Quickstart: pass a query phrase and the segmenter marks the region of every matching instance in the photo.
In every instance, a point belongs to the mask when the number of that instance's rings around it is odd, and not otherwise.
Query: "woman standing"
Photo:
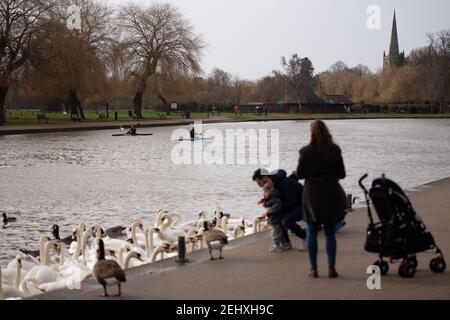
[[[333,142],[333,138],[324,122],[319,120],[311,123],[311,141],[309,145],[300,150],[300,158],[297,172],[299,179],[305,179],[305,183],[303,195],[303,203],[305,216],[305,220],[307,224],[307,244],[311,268],[310,277],[318,278],[317,257],[317,235],[322,224],[324,226],[326,237],[326,251],[329,267],[329,277],[334,278],[338,277],[335,267],[336,259],[336,238],[335,236],[337,224],[344,219],[347,206],[343,190],[339,182],[340,179],[344,179],[346,175],[341,149]]]

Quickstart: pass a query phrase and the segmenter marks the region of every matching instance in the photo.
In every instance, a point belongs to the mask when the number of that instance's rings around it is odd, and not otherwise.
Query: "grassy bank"
[[[360,114],[356,113],[352,114],[284,114],[278,113],[265,116],[259,117],[254,114],[248,114],[236,115],[233,113],[220,113],[221,118],[225,118],[237,121],[265,121],[288,120],[299,120],[322,119],[326,120],[341,119],[379,119],[402,118],[450,118],[450,113],[440,114],[414,114],[382,113]],[[21,111],[7,111],[7,125],[35,125],[41,123],[37,120],[37,114],[46,114],[49,120],[48,124],[61,124],[66,123],[68,124],[73,122],[67,114],[59,113],[43,113],[37,110],[25,110]],[[160,113],[155,111],[144,111],[143,113],[145,120],[159,120],[163,119],[180,120],[183,118],[180,113],[164,114],[163,118],[160,117]],[[115,122],[115,111],[110,111],[110,118],[103,121],[99,121],[99,116],[96,112],[90,111],[85,112],[86,119],[84,122],[92,123],[101,122]],[[118,121],[125,121],[136,122],[128,116],[128,111],[118,111]],[[191,119],[203,119],[208,118],[208,113],[191,113]],[[217,116],[210,115],[209,118],[217,120]],[[41,124],[45,126],[46,124],[44,120]]]

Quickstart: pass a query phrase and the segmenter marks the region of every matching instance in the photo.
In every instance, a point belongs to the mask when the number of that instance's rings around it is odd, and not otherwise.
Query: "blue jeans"
[[[336,263],[336,250],[337,246],[336,241],[336,224],[324,224],[325,233],[326,237],[326,252],[328,260],[328,264],[330,268],[334,268]],[[312,267],[317,267],[317,255],[318,249],[317,238],[320,226],[320,224],[311,224],[307,223],[307,244],[310,263]]]
[[[297,224],[297,222],[302,220],[303,218],[303,211],[302,207],[298,207],[291,211],[286,214],[282,221],[282,223],[286,228],[290,230],[297,236],[302,239],[306,239],[307,235],[307,234],[305,230],[301,228],[301,226]]]

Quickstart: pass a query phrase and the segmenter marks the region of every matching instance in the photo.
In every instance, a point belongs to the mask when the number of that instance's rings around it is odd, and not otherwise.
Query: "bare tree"
[[[341,72],[345,71],[349,69],[348,65],[344,62],[342,61],[338,61],[332,65],[328,70],[329,72],[334,73]]]
[[[57,8],[56,17],[59,21],[65,23],[69,18],[67,8],[71,5],[76,5],[80,10],[80,18],[81,24],[79,29],[69,30],[65,27],[59,35],[64,39],[54,39],[66,45],[66,47],[60,46],[61,50],[59,53],[65,67],[61,70],[64,74],[60,75],[62,79],[66,79],[66,83],[68,94],[68,106],[72,115],[77,115],[85,119],[81,102],[79,97],[80,91],[87,91],[105,83],[105,80],[101,78],[106,76],[104,68],[106,61],[116,41],[117,36],[117,30],[114,26],[113,19],[113,10],[107,5],[97,0],[61,0]]]
[[[288,60],[284,57],[281,58],[282,71],[274,71],[275,76],[279,77],[285,81],[289,87],[295,91],[299,107],[300,112],[302,112],[302,102],[301,104],[302,97],[306,97],[313,92],[314,88],[314,76],[313,78],[314,69],[311,61],[307,58],[300,58],[297,54],[293,54]]]
[[[124,37],[129,46],[129,52],[132,57],[134,74],[136,78],[137,87],[133,102],[135,115],[139,118],[143,118],[142,113],[142,101],[149,82],[150,77],[156,78],[157,74],[168,75],[175,73],[186,74],[198,74],[202,70],[199,63],[201,52],[204,47],[203,41],[193,33],[191,25],[178,11],[172,4],[159,4],[155,3],[145,8],[130,4],[122,8],[119,16],[124,33]]]
[[[210,96],[214,102],[233,102],[232,85],[233,87],[232,79],[232,75],[224,70],[217,68],[215,68],[211,73],[208,78],[208,84]]]
[[[410,60],[411,64],[414,65],[415,69],[417,84],[423,98],[432,104],[438,104],[440,113],[442,113],[445,101],[450,101],[450,29],[433,34],[428,34],[429,42],[429,46],[415,50],[411,53]]]
[[[352,68],[351,69],[352,72],[354,72],[360,76],[366,76],[371,74],[372,73],[370,69],[370,68],[365,65],[361,64],[358,64],[358,65]]]
[[[39,37],[40,27],[43,21],[48,18],[47,13],[54,3],[52,0],[0,0],[0,117],[4,117],[3,109],[6,97],[15,74],[28,60],[39,43],[38,41]]]

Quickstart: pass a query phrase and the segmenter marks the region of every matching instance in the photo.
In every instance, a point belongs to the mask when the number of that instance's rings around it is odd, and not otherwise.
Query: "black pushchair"
[[[406,278],[414,277],[418,263],[415,254],[429,250],[436,250],[436,257],[430,261],[429,268],[435,273],[443,273],[446,269],[446,264],[442,252],[436,244],[431,232],[427,232],[426,227],[413,208],[409,199],[403,190],[394,182],[386,178],[384,175],[380,178],[373,181],[370,191],[368,191],[362,183],[369,176],[366,174],[359,180],[359,184],[364,192],[368,209],[369,221],[365,246],[365,251],[379,254],[380,259],[373,264],[381,268],[381,275],[386,275],[389,270],[389,265],[382,257],[387,257],[393,260],[402,260],[398,271],[400,276]],[[375,223],[372,214],[370,204],[371,200],[378,216],[379,222]]]

